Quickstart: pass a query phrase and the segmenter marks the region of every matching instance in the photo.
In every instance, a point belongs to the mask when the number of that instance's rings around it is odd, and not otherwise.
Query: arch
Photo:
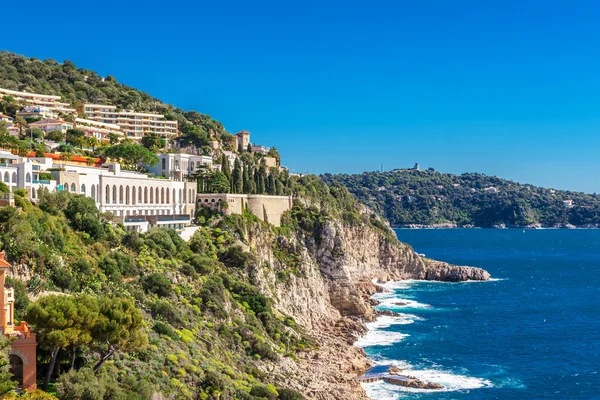
[[[81,187],[81,192],[84,196],[86,193],[86,188],[85,184],[82,184]]]
[[[76,191],[76,186],[73,182],[71,185],[71,192],[75,193]]]
[[[28,172],[26,175],[26,182],[29,183],[31,182],[31,174]]]
[[[191,203],[192,201],[192,190],[190,189],[188,189],[188,203]]]
[[[141,205],[143,198],[143,194],[141,186],[139,187],[138,188],[138,203],[140,203]]]
[[[154,191],[151,187],[149,191],[150,193],[150,203],[153,204],[154,202]]]
[[[156,188],[155,193],[155,203],[158,204],[160,200],[160,193],[159,188]]]
[[[148,202],[148,188],[146,187],[144,187],[144,195],[143,200],[144,204],[147,204]]]
[[[17,174],[18,173],[14,172],[12,174],[12,182],[15,183],[17,182]]]
[[[106,185],[105,196],[105,200],[106,204],[110,204],[110,186],[108,185]]]
[[[112,194],[113,204],[117,204],[117,186],[115,185],[113,185]]]
[[[172,194],[172,199],[173,203],[175,203],[176,193],[176,191],[173,187]]]
[[[136,193],[136,188],[134,185],[132,188],[132,197],[131,195],[132,200],[132,204],[136,204],[137,200]]]
[[[164,204],[165,202],[165,192],[164,188],[161,188],[161,204]]]
[[[181,203],[182,203],[182,189],[179,189],[179,195],[178,202]]]
[[[36,192],[35,188],[32,187],[31,190],[31,195],[32,199],[35,199],[36,197]]]
[[[124,192],[123,187],[121,184],[119,187],[119,204],[123,204],[124,196]]]
[[[125,191],[125,204],[129,205],[130,203],[130,191],[129,186],[126,186]]]
[[[96,199],[96,185],[92,185],[91,192],[91,196],[95,201]]]
[[[10,372],[12,373],[14,381],[17,381],[17,385],[23,387],[23,372],[24,364],[23,360],[19,355],[15,354],[9,354]]]
[[[9,178],[9,174],[10,173],[6,172],[5,171],[3,180],[5,183],[9,183],[10,182]]]
[[[195,165],[194,161],[191,161],[190,164],[190,169],[193,173]]]

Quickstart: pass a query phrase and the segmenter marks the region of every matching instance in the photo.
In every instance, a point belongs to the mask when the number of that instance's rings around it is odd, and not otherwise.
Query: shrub
[[[253,386],[250,392],[252,396],[263,398],[270,400],[277,400],[279,395],[278,392],[272,384],[268,384],[266,385],[257,385]]]
[[[244,252],[241,246],[232,246],[221,252],[218,256],[220,261],[224,263],[227,267],[234,268],[238,268],[243,269],[249,266],[254,261],[254,257],[249,253]]]
[[[179,337],[177,335],[174,331],[169,325],[164,323],[160,321],[157,321],[154,325],[152,329],[158,334],[167,336],[175,340]]]
[[[12,278],[7,276],[5,281],[6,287],[13,288],[14,292],[15,304],[14,302],[15,310],[15,317],[20,318],[30,302],[25,285],[22,281]]]
[[[173,291],[171,282],[168,277],[162,274],[158,273],[153,273],[141,279],[142,286],[146,292],[152,293],[156,294],[161,297],[166,297],[170,295]]]
[[[297,391],[292,389],[282,388],[277,388],[279,395],[278,399],[281,400],[304,400],[305,398],[302,394]]]
[[[26,189],[20,188],[21,189],[17,189],[14,191],[14,195],[26,198],[28,197],[28,193]]]
[[[180,311],[167,302],[163,301],[158,301],[153,303],[151,307],[151,311],[155,317],[159,316],[163,318],[168,322],[173,325],[182,325],[182,317]]]

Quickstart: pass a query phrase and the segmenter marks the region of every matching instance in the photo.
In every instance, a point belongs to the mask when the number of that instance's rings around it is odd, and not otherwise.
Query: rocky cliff
[[[273,381],[301,391],[309,398],[320,399],[367,399],[359,384],[350,378],[368,369],[369,363],[363,350],[352,346],[357,337],[365,333],[364,322],[375,318],[376,314],[369,302],[369,297],[378,290],[375,281],[383,282],[391,280],[418,279],[451,281],[486,280],[491,276],[483,269],[450,265],[446,263],[422,258],[408,245],[400,242],[391,236],[392,232],[376,228],[369,224],[348,225],[333,219],[323,224],[316,232],[293,231],[287,236],[266,232],[264,227],[249,234],[248,243],[260,258],[262,266],[252,272],[254,281],[264,292],[273,295],[278,310],[293,317],[318,346],[301,354],[301,359],[296,363],[288,359],[264,366]],[[280,255],[285,254],[296,254],[293,272],[286,275],[281,273],[290,270],[289,260]]]

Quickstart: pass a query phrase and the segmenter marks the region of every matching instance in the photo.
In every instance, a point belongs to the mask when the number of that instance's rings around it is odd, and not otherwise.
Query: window
[[[71,192],[74,192],[72,193],[76,192],[76,186],[73,182],[71,185]]]
[[[166,160],[164,157],[162,160],[162,168],[163,170],[166,169]]]
[[[17,182],[17,176],[16,172],[13,172],[12,177],[12,182],[15,183]]]
[[[179,169],[179,160],[175,160],[175,169]]]
[[[97,185],[92,185],[91,192],[91,196],[95,201],[96,199],[96,191],[95,186]]]
[[[123,186],[121,185],[119,188],[119,204],[123,204],[124,196]]]
[[[106,203],[106,204],[110,204],[110,188],[108,184],[106,187],[105,199]]]
[[[113,189],[111,190],[113,190],[112,194],[113,204],[117,204],[117,189],[116,185],[113,185]]]
[[[86,193],[86,189],[85,184],[82,184],[81,187],[81,193],[85,195]]]
[[[9,176],[8,172],[5,172],[4,175],[4,182],[8,183],[10,182],[9,177]]]
[[[26,182],[29,183],[31,182],[31,175],[32,174],[28,173],[26,175]]]

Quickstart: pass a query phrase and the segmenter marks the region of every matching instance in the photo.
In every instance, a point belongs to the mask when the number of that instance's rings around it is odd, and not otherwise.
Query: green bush
[[[162,274],[158,273],[153,273],[141,279],[142,286],[146,292],[155,294],[161,297],[166,297],[171,295],[173,291],[171,282],[169,278]]]

